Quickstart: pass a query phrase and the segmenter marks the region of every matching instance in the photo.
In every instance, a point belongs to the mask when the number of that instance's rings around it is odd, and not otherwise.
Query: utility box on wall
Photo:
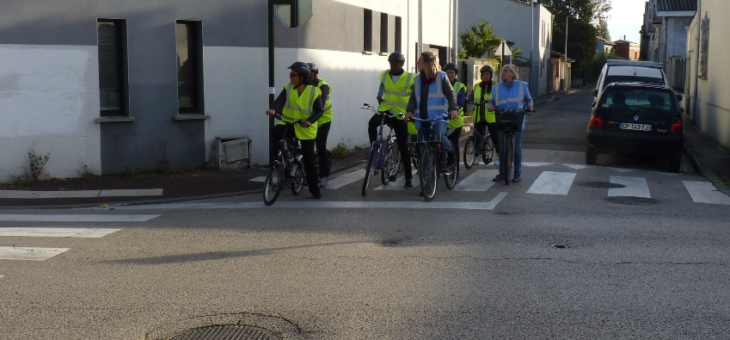
[[[239,170],[245,167],[250,168],[251,140],[246,136],[241,137],[216,137],[216,138],[213,144],[209,162],[209,167],[221,170]]]

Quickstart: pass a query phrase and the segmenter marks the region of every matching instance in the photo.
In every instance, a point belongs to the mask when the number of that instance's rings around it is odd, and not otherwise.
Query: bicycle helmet
[[[484,65],[486,66],[482,66],[480,70],[480,74],[485,72],[489,72],[492,75],[494,75],[494,71],[493,67],[489,65]]]
[[[299,62],[294,63],[289,67],[288,68],[296,72],[301,76],[308,78],[310,77],[312,72],[310,68],[306,63],[297,61]]]
[[[313,74],[318,74],[318,68],[316,64],[312,63],[307,63],[310,69]]]
[[[403,54],[399,52],[394,52],[389,55],[388,60],[390,62],[395,61],[399,61],[404,62],[405,60],[405,58]]]
[[[459,71],[458,66],[454,63],[447,63],[443,69],[444,71],[449,70],[454,70],[457,74]]]

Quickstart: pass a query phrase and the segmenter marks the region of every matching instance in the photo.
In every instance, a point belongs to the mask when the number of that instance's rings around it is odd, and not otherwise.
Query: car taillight
[[[592,116],[589,123],[589,127],[598,128],[602,128],[602,122],[601,118],[594,115],[595,116]]]
[[[675,122],[671,125],[670,132],[671,133],[681,133],[683,132],[683,128],[681,120],[680,122]]]

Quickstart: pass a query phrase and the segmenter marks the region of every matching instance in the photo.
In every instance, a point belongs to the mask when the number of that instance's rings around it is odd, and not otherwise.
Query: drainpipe
[[[458,35],[458,0],[453,0],[454,4],[453,5],[453,24],[454,40],[452,50],[452,54],[453,62],[456,64],[458,61],[459,33]]]
[[[696,46],[696,67],[695,80],[694,93],[692,105],[691,119],[693,124],[696,125],[697,122],[698,92],[699,74],[701,58],[700,44],[702,37],[702,21],[701,8],[702,1],[700,0],[698,2],[698,20],[697,24],[698,34],[698,38]]]
[[[418,0],[418,55],[420,56],[421,53],[423,53],[423,21],[422,17],[423,11],[422,4],[422,0]]]

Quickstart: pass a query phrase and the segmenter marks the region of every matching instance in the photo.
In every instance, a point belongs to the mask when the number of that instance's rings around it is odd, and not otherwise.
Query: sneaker
[[[413,189],[412,180],[410,179],[406,179],[405,186],[404,184],[404,189]]]
[[[521,177],[519,176],[515,176],[517,177],[513,178],[512,182],[514,183],[518,183],[521,182]]]
[[[491,181],[496,182],[501,182],[505,180],[504,176],[500,174],[498,175]]]
[[[393,175],[389,177],[389,181],[393,182],[396,181],[396,177],[397,176]]]
[[[327,187],[328,179],[327,177],[323,177],[321,178],[320,179],[320,187],[323,188]]]

